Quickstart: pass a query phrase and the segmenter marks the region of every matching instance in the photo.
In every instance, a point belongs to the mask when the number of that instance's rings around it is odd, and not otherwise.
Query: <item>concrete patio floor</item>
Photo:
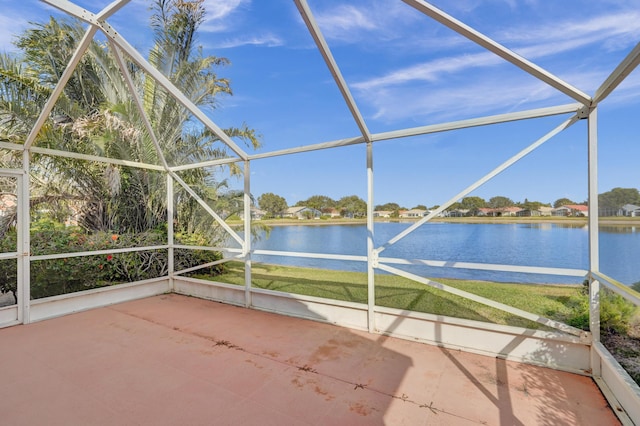
[[[171,294],[138,300],[31,324],[0,329],[0,425],[379,425],[613,425],[620,424],[591,378],[343,328]]]

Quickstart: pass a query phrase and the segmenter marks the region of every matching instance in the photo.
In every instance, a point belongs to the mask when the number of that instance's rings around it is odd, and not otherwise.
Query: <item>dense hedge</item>
[[[31,261],[31,297],[35,299],[121,283],[137,281],[166,275],[168,270],[168,249],[76,257],[35,261]],[[37,222],[32,226],[31,239],[31,255],[38,255],[163,245],[166,245],[166,232],[159,230],[133,234],[116,234],[104,232],[88,233],[79,228],[62,226],[51,222]],[[221,259],[220,252],[200,250],[175,250],[174,254],[175,269],[179,270]],[[13,260],[0,261],[0,293],[13,292],[15,297],[17,277],[17,262]],[[16,250],[16,230],[9,230],[0,241],[0,252],[11,252]],[[205,238],[199,235],[177,235],[176,242],[188,245],[207,245]],[[218,265],[204,269],[199,269],[199,273],[218,274],[223,266]]]

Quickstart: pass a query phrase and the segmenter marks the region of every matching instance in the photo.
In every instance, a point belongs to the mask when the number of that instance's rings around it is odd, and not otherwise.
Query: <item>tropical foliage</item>
[[[30,152],[30,202],[33,222],[61,223],[73,218],[80,228],[54,226],[50,229],[32,229],[32,250],[45,254],[61,251],[88,251],[119,246],[144,246],[166,244],[168,207],[164,166],[188,164],[229,157],[228,147],[215,134],[201,123],[160,84],[112,44],[93,39],[33,142],[33,146],[75,153],[69,157]],[[0,54],[0,141],[21,145],[25,144],[45,104],[52,94],[85,33],[80,21],[50,19],[46,22],[33,24],[15,39],[20,55]],[[197,44],[198,29],[205,19],[204,0],[155,0],[152,4],[151,26],[155,40],[146,60],[163,74],[188,98],[206,113],[212,114],[219,105],[220,96],[232,94],[229,82],[217,72],[230,61],[224,58],[204,54]],[[109,259],[99,256],[32,262],[32,296],[43,296],[112,283],[148,278],[166,273],[167,251],[113,254]],[[176,184],[174,229],[178,240],[191,245],[213,245],[226,236],[214,220],[188,191],[193,192],[224,218],[243,208],[243,192],[229,189],[230,180],[240,171],[232,165],[218,168],[196,168],[179,172],[177,176],[188,185],[189,191]],[[244,125],[224,130],[230,137],[250,148],[257,148],[260,143],[255,131]],[[217,253],[191,255],[179,252],[176,262],[191,266],[220,258]],[[0,150],[0,167],[14,167],[21,162],[22,150]],[[8,245],[14,232],[15,210],[2,217],[0,235]],[[2,272],[11,286],[15,261],[4,262]],[[118,162],[85,161],[88,156],[107,157]],[[127,166],[120,160],[135,162],[143,167]],[[141,99],[142,108],[138,108],[133,92]],[[145,119],[149,121],[152,132],[147,131]],[[0,291],[14,291],[14,285]],[[126,73],[120,70],[121,57]]]
[[[132,62],[126,61],[128,71],[144,106],[144,112],[160,145],[161,155],[156,149],[151,135],[147,132],[129,89],[119,69],[114,52],[109,45],[93,41],[68,82],[51,115],[36,138],[36,146],[162,166],[162,154],[169,166],[227,157],[227,150],[218,137],[202,125],[160,85]],[[166,222],[165,174],[145,169],[84,161],[54,156],[32,155],[32,205],[35,210],[61,212],[79,208],[79,223],[85,229],[95,231],[139,232],[152,229]],[[21,58],[0,55],[0,94],[0,140],[18,143],[24,142],[44,103],[59,80],[84,33],[80,22],[60,21],[51,18],[48,22],[35,24],[18,37],[16,44],[22,51]],[[217,107],[219,95],[231,94],[229,81],[217,75],[218,68],[228,63],[228,59],[205,55],[197,46],[197,31],[205,16],[203,1],[158,0],[153,3],[151,24],[156,40],[147,60],[198,106],[210,112]],[[242,199],[232,202],[240,194],[228,190],[228,178],[238,171],[232,167],[224,175],[208,168],[183,171],[180,176],[197,194],[218,210],[242,207]],[[178,230],[209,231],[212,223],[202,219],[206,215],[186,191],[176,191]],[[226,130],[231,137],[243,140],[247,146],[258,147],[259,141],[253,129],[243,126]]]

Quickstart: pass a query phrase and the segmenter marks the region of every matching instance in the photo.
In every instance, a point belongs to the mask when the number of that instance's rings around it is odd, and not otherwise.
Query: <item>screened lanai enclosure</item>
[[[640,424],[640,388],[600,340],[600,302],[603,294],[617,295],[633,306],[640,305],[640,295],[625,281],[601,267],[599,204],[599,133],[598,114],[620,87],[637,85],[640,43],[625,53],[591,94],[559,77],[577,72],[589,75],[591,63],[573,64],[552,72],[528,59],[527,50],[519,54],[473,27],[485,28],[478,19],[471,26],[424,0],[403,0],[402,12],[434,32],[444,46],[471,45],[467,60],[505,72],[501,89],[523,99],[485,116],[474,112],[473,91],[437,91],[440,77],[426,77],[435,96],[423,101],[436,121],[415,117],[413,126],[380,125],[373,110],[361,107],[364,91],[371,100],[386,90],[384,78],[368,85],[358,82],[359,70],[376,65],[352,62],[339,45],[326,38],[327,23],[306,0],[294,0],[306,53],[314,69],[303,77],[333,94],[325,115],[314,115],[309,105],[320,101],[299,92],[271,94],[289,101],[281,113],[280,130],[302,126],[286,119],[297,108],[309,117],[308,139],[261,145],[261,137],[268,141],[272,111],[256,124],[218,123],[217,94],[231,93],[229,82],[215,73],[225,60],[202,55],[176,21],[201,23],[197,7],[183,9],[171,18],[155,14],[151,47],[137,49],[127,38],[127,31],[109,23],[134,7],[125,0],[97,6],[92,2],[42,0],[41,7],[58,18],[21,36],[19,43],[31,65],[40,65],[39,75],[15,59],[4,58],[0,146],[1,326],[15,326],[136,299],[173,293],[292,316],[573,373],[593,378],[622,423]],[[552,177],[561,191],[565,182],[579,182],[587,195],[587,246],[577,248],[586,261],[584,269],[568,266],[559,257],[556,263],[516,264],[507,255],[489,263],[437,254],[433,258],[399,255],[394,250],[445,213],[454,204],[497,181],[515,179],[524,189]],[[320,236],[313,251],[299,251],[295,242],[280,250],[256,248],[256,242],[268,237],[269,226],[259,219],[255,192],[269,172],[281,186],[271,192],[285,191],[295,179],[314,187],[355,186],[366,202],[366,233],[359,234],[361,250],[324,250],[329,244]],[[447,284],[446,276],[458,269],[472,277],[489,271],[497,277],[553,277],[553,283],[587,283],[585,328],[541,312],[530,312],[528,300],[498,301],[488,295]],[[440,186],[449,194],[435,207],[391,234],[381,232],[373,210],[379,193],[389,194],[399,184],[424,198]],[[319,269],[334,270],[335,261],[355,272],[323,295],[303,290],[314,283],[291,275],[283,286],[256,285],[270,267],[283,259],[312,259]],[[399,294],[413,291],[408,288],[389,289],[389,277],[401,277],[416,288],[435,289],[422,294],[475,312],[466,315],[416,310],[417,298],[398,305]],[[527,102],[527,90],[510,84],[514,73],[561,102],[544,105]],[[445,97],[454,95],[464,118],[437,108],[451,108]],[[232,107],[257,109],[247,92]],[[580,165],[580,174],[563,173],[562,161]],[[484,309],[499,313],[504,321],[485,320]],[[321,164],[322,173],[305,173],[305,164]],[[454,135],[446,147],[436,144],[440,135]],[[545,150],[559,162],[547,163],[537,153]],[[490,152],[490,161],[477,158],[477,149]],[[383,109],[403,108],[402,102],[383,105]],[[341,135],[344,122],[355,131]],[[463,169],[471,170],[475,178],[467,181]],[[405,47],[409,57],[419,46]],[[422,94],[399,93],[409,99]],[[350,298],[340,291],[361,294]],[[421,245],[440,244],[426,239]],[[629,121],[629,135],[636,124]]]

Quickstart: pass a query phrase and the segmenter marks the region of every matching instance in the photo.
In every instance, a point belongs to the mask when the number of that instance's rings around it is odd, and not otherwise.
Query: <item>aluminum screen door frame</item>
[[[25,271],[28,271],[28,231],[29,225],[25,222],[26,216],[24,212],[25,203],[23,202],[26,192],[27,196],[26,204],[28,207],[28,190],[25,186],[24,181],[24,171],[16,169],[0,169],[0,176],[16,180],[16,222],[17,238],[15,252],[5,253],[0,254],[0,259],[5,260],[15,260],[17,268],[16,288],[17,300],[16,304],[4,309],[9,317],[5,318],[3,314],[2,325],[21,324],[25,322],[25,317],[28,318],[29,296],[28,280],[25,276]],[[25,233],[27,239],[25,242]]]

